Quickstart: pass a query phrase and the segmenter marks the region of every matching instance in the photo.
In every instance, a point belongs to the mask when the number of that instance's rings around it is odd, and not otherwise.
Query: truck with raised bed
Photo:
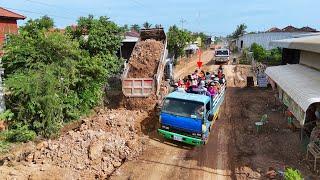
[[[125,64],[125,68],[123,72],[121,80],[122,82],[122,91],[125,97],[133,98],[137,98],[148,97],[154,94],[158,95],[160,92],[161,83],[164,78],[164,72],[166,72],[166,77],[173,77],[169,75],[172,73],[172,68],[165,71],[165,67],[173,67],[167,64],[174,61],[169,60],[168,56],[167,43],[166,35],[163,28],[152,28],[150,29],[142,29],[140,32],[140,37],[139,41],[145,41],[149,39],[152,39],[163,43],[163,48],[159,62],[157,67],[157,71],[154,77],[144,78],[140,77],[128,78],[128,74],[130,70],[130,63]]]
[[[213,97],[205,95],[181,92],[173,92],[169,94],[164,98],[161,109],[159,118],[160,126],[157,132],[165,138],[197,146],[206,144],[208,140],[210,133],[213,129],[214,124],[216,119],[218,119],[218,115],[222,104],[224,100],[226,89],[224,84],[221,87],[220,93]]]

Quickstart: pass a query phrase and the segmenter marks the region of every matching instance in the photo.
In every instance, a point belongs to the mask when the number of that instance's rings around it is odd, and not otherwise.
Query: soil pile
[[[21,160],[17,160],[33,165],[49,165],[55,167],[77,171],[81,174],[91,174],[98,178],[105,178],[117,168],[121,166],[125,161],[133,159],[141,153],[147,141],[147,139],[141,135],[140,122],[148,117],[148,113],[143,111],[131,111],[123,109],[118,109],[116,110],[101,110],[93,117],[84,119],[82,124],[78,129],[69,131],[55,140],[49,140],[39,143],[32,152],[24,152],[25,158]]]
[[[130,67],[128,74],[128,78],[153,78],[157,71],[158,66],[164,47],[163,43],[152,39],[147,39],[149,40],[138,42],[133,51],[131,57],[129,61]]]

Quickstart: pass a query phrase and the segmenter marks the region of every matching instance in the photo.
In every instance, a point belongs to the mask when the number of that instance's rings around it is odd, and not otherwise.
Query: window
[[[183,100],[177,99],[168,98],[166,99],[165,99],[163,104],[162,111],[167,113],[185,117],[194,117],[197,119],[201,119],[203,118],[204,108],[204,104],[199,103],[201,102],[196,102]]]

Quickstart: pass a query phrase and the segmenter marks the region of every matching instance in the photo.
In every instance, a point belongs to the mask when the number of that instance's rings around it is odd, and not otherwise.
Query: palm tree
[[[146,21],[143,25],[144,28],[146,29],[150,29],[152,27],[152,23],[151,25],[150,23]]]
[[[131,30],[135,30],[135,31],[139,32],[141,28],[140,27],[138,24],[134,24],[132,25],[131,26]]]

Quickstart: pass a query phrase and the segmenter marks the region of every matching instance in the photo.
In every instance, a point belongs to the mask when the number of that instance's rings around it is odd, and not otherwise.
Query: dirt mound
[[[38,168],[43,165],[67,169],[80,172],[82,174],[91,174],[97,178],[105,178],[117,168],[121,166],[124,161],[133,159],[141,153],[147,140],[142,134],[140,125],[141,121],[147,119],[149,115],[148,112],[142,111],[132,111],[124,109],[110,110],[105,110],[101,109],[95,116],[84,119],[82,124],[78,129],[69,131],[55,140],[49,140],[39,143],[32,151],[24,152],[24,158],[17,160],[28,164],[26,166],[34,166]],[[7,162],[13,160],[6,159],[4,164],[12,164]],[[0,167],[0,172],[4,170],[6,166]]]
[[[128,78],[153,78],[157,71],[158,66],[164,46],[162,42],[149,39],[151,40],[142,41],[138,42],[133,51],[131,57],[129,61],[130,67],[130,69],[128,73]]]

